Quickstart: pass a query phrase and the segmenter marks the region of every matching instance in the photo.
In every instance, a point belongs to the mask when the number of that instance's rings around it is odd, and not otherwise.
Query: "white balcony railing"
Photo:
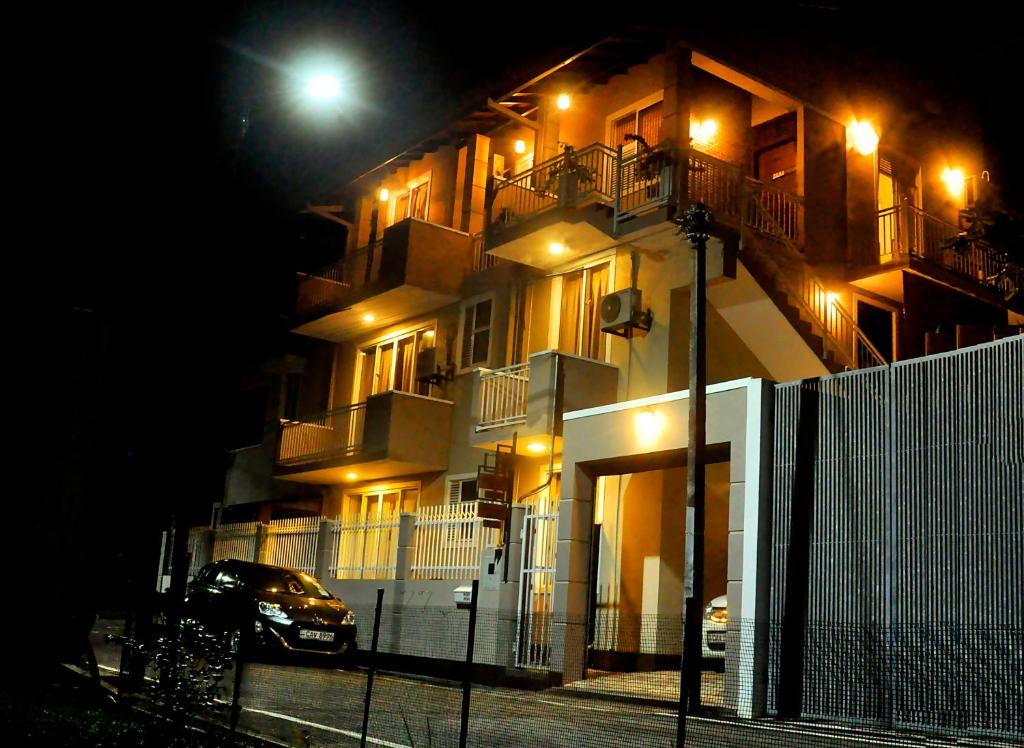
[[[366,406],[365,402],[330,410],[304,420],[284,423],[281,427],[278,460],[281,464],[292,464],[338,456],[350,455],[359,451],[362,445]]]
[[[478,431],[525,422],[529,381],[530,367],[528,362],[497,369],[480,371],[479,408],[476,428]]]

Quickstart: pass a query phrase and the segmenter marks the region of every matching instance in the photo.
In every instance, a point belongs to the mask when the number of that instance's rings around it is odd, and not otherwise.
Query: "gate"
[[[544,668],[549,666],[557,533],[557,484],[554,480],[548,492],[539,496],[537,502],[528,508],[524,523],[520,597],[518,616],[518,629],[516,653],[517,667]]]

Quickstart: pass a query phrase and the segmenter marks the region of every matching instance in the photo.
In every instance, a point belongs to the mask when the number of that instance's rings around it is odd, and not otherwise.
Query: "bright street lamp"
[[[331,101],[335,100],[340,96],[341,90],[341,84],[338,78],[331,74],[319,74],[308,79],[305,89],[306,93],[315,100],[320,101]]]

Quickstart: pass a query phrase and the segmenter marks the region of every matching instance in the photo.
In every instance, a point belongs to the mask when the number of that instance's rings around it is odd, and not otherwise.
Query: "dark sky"
[[[545,63],[549,64],[623,21],[648,21],[627,4],[616,11],[593,4],[484,4],[358,2],[177,3],[83,6],[17,27],[35,47],[19,66],[33,74],[14,116],[34,137],[26,193],[34,207],[28,241],[19,247],[26,272],[8,275],[25,293],[22,355],[28,363],[25,401],[35,410],[33,441],[46,446],[57,432],[86,440],[89,480],[69,489],[61,465],[81,458],[80,443],[68,436],[59,448],[30,448],[39,493],[86,495],[93,522],[117,516],[104,538],[149,537],[171,508],[185,508],[200,519],[222,490],[224,448],[238,444],[234,403],[240,370],[281,345],[290,285],[308,247],[297,210],[443,124],[448,116]],[[1015,26],[977,2],[955,24],[905,8],[900,19],[891,5],[856,4],[852,13],[825,2],[784,4],[858,35],[899,23],[889,39],[934,32],[935,43],[977,70],[957,84],[974,87],[989,113],[993,137],[1015,144],[1013,107],[1005,82],[1021,75]],[[337,117],[312,117],[298,105],[295,91],[304,58],[317,53],[333,56],[352,77],[352,100]],[[743,3],[675,3],[655,10],[664,19],[685,19],[687,13],[708,14],[729,23],[745,12]],[[239,146],[240,117],[251,111],[249,132]],[[1005,163],[1021,167],[1019,148]]]

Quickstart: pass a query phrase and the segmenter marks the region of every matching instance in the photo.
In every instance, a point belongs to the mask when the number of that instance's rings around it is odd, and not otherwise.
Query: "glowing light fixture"
[[[826,292],[826,301],[828,305],[832,305],[836,303],[839,298],[839,294],[835,292]]]
[[[514,141],[514,152],[517,154],[524,154],[526,151],[526,141],[522,139],[518,139]]]
[[[652,448],[656,446],[667,425],[666,417],[661,413],[649,410],[642,410],[635,415],[634,428],[637,445],[641,448]]]
[[[965,177],[963,171],[958,168],[947,168],[942,171],[941,178],[951,196],[958,199],[962,197],[964,190]]]
[[[693,118],[690,123],[690,137],[697,142],[707,144],[714,140],[718,130],[717,121],[709,118],[702,121]]]
[[[364,314],[362,318],[364,322],[370,323],[374,322],[376,318],[373,314],[369,313],[365,314]]]
[[[566,249],[565,245],[561,243],[557,242],[553,242],[548,245],[548,250],[551,255],[557,256],[565,253]]]
[[[337,99],[341,92],[341,84],[339,80],[336,76],[329,74],[320,74],[311,77],[307,82],[306,87],[307,94],[316,100],[323,101],[331,101]]]
[[[857,152],[865,156],[870,155],[875,152],[880,138],[869,121],[853,119],[848,126],[847,133],[849,141]]]
[[[435,334],[435,331],[431,329],[432,330],[427,330],[423,332],[424,337],[432,338]]]
[[[538,454],[545,452],[547,448],[543,443],[539,442],[534,442],[527,445],[527,450],[533,453]]]
[[[379,191],[378,195],[378,199],[382,202],[388,201],[390,194],[388,188],[382,187]]]
[[[354,472],[349,472],[344,476],[349,480],[354,480],[358,478],[358,474]]]
[[[563,93],[558,95],[556,102],[557,107],[561,110],[569,110],[571,103],[571,97],[567,94]]]

